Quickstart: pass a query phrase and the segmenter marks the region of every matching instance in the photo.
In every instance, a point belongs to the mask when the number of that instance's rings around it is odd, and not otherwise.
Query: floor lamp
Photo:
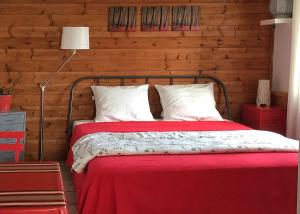
[[[89,49],[89,28],[87,27],[63,27],[62,32],[61,45],[60,49],[64,49],[72,51],[70,55],[66,57],[64,61],[55,73],[54,73],[45,81],[40,84],[39,83],[40,91],[40,114],[39,135],[39,161],[43,161],[43,157],[44,135],[44,101],[45,91],[48,85],[62,68],[67,64],[76,53],[76,50],[85,49]]]

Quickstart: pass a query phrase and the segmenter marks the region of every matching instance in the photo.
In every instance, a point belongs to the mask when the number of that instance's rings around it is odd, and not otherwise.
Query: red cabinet
[[[256,105],[252,104],[246,104],[242,106],[242,112],[241,117],[242,123],[254,129],[271,131],[276,132],[283,135],[286,135],[286,117],[287,113],[286,108],[281,107],[277,106],[263,107],[257,107]]]

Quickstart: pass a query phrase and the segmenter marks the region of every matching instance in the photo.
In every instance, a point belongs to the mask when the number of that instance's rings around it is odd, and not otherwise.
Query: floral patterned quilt
[[[298,151],[298,141],[290,139],[278,134],[272,132],[255,130],[239,130],[237,131],[184,131],[180,132],[176,131],[172,132],[100,132],[83,136],[75,143],[72,149],[74,157],[73,169],[78,173],[83,172],[89,161],[96,157],[101,156],[128,155],[170,154],[188,154],[211,153],[230,153],[253,152],[294,152]]]

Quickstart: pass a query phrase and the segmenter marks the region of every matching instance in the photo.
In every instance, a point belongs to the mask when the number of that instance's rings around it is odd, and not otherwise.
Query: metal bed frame
[[[150,78],[151,79],[169,79],[169,84],[173,86],[174,79],[194,79],[194,84],[198,83],[199,78],[200,79],[205,79],[210,80],[216,83],[222,89],[225,100],[225,103],[227,114],[228,119],[231,120],[231,111],[230,109],[228,96],[226,88],[223,82],[217,78],[211,76],[205,75],[185,75],[163,76],[154,76],[148,75],[150,76],[88,76],[77,79],[72,85],[70,92],[69,99],[68,107],[67,124],[67,132],[69,137],[70,137],[72,132],[73,126],[72,116],[73,110],[73,106],[74,92],[76,88],[77,85],[81,82],[87,80],[97,80],[97,84],[100,85],[100,80],[114,80],[118,79],[121,81],[120,84],[122,87],[124,84],[124,80],[131,79],[145,79],[145,84],[148,84]]]

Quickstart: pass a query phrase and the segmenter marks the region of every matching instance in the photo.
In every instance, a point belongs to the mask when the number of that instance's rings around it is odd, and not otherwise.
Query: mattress
[[[73,129],[77,126],[83,124],[89,123],[93,123],[95,121],[93,120],[75,120],[73,123]]]
[[[132,214],[163,213],[181,214],[186,213],[216,213],[229,214],[236,213],[251,214],[255,213],[270,214],[294,214],[296,210],[297,176],[297,170],[298,152],[251,152],[249,153],[205,154],[139,155],[117,156],[97,157],[90,161],[83,173],[74,173],[73,175],[78,204],[79,213],[92,213],[111,214],[128,213]],[[170,122],[161,121],[157,122],[133,122],[99,123],[82,124],[75,127],[71,142],[71,145],[84,136],[99,132],[127,132],[150,131],[216,131],[249,130],[249,128],[233,122],[228,121],[208,122]],[[67,161],[70,166],[73,162],[73,157],[71,149]]]

